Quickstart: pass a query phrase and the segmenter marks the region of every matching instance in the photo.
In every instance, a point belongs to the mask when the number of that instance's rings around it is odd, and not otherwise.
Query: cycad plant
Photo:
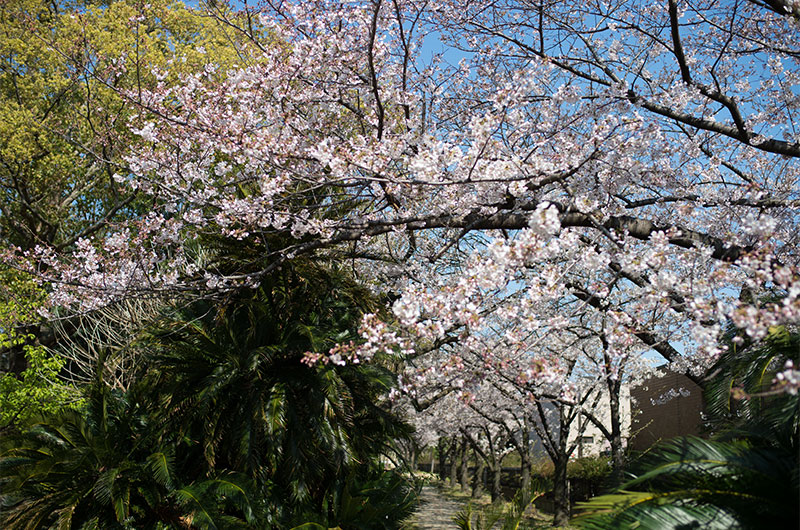
[[[394,528],[416,502],[414,488],[399,472],[382,470],[381,457],[391,451],[394,440],[410,436],[410,428],[384,403],[394,377],[379,359],[369,363],[308,362],[308,352],[325,356],[334,345],[356,339],[362,314],[377,309],[375,299],[346,273],[309,262],[295,262],[264,279],[259,288],[232,293],[224,300],[198,301],[170,310],[137,346],[144,356],[126,391],[114,390],[102,380],[102,358],[84,410],[49,416],[3,440],[0,456],[0,527],[4,528],[287,528],[310,521],[326,528]]]
[[[151,417],[141,406],[134,392],[124,394],[112,391],[100,381],[94,385],[85,410],[64,412],[41,418],[24,429],[3,439],[0,457],[0,527],[9,529],[26,528],[106,529],[123,528],[237,528],[256,522],[247,491],[247,478],[226,472],[196,482],[185,482],[176,474],[174,466],[174,445],[168,440],[159,439]]]
[[[798,522],[797,456],[774,448],[758,447],[745,440],[725,441],[712,441],[689,437],[675,439],[663,444],[652,454],[638,464],[632,473],[633,477],[612,494],[597,497],[582,505],[584,514],[572,521],[584,528],[603,529],[627,528],[658,529],[700,528],[721,529],[794,528]]]
[[[754,344],[747,340],[734,341],[732,331],[727,351],[709,372],[704,395],[710,430],[727,439],[743,436],[760,445],[775,446],[796,453],[800,448],[800,402],[796,396],[774,388],[776,373],[782,370],[787,361],[792,361],[796,367],[800,359],[800,333],[780,326],[770,329],[766,339]]]
[[[573,521],[584,528],[646,528],[650,529],[707,528],[731,529],[796,528],[800,520],[799,467],[800,463],[798,426],[800,401],[797,395],[775,391],[772,387],[776,373],[789,359],[797,363],[800,350],[800,336],[782,327],[773,329],[765,341],[736,348],[731,346],[711,371],[706,384],[706,400],[715,439],[677,438],[659,445],[644,458],[631,467],[631,478],[611,494],[594,498],[581,506],[582,513]]]
[[[309,363],[307,352],[326,354],[334,345],[356,339],[361,315],[375,306],[373,298],[344,273],[310,263],[288,265],[262,282],[258,289],[236,295],[225,301],[196,302],[172,314],[151,336],[149,347],[151,351],[145,378],[157,392],[165,429],[178,434],[184,440],[177,464],[184,474],[224,469],[244,474],[252,480],[260,497],[267,499],[275,521],[290,522],[314,513],[323,515],[332,527],[337,520],[335,492],[354,474],[367,481],[366,470],[398,439],[409,435],[408,427],[381,402],[393,383],[391,373],[378,362],[342,365],[329,362]]]

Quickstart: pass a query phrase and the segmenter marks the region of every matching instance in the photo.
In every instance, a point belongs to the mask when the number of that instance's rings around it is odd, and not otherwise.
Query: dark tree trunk
[[[445,471],[447,452],[447,448],[446,439],[443,437],[438,439],[437,449],[439,470],[438,471],[439,478],[442,482],[446,479]]]
[[[28,361],[25,355],[25,345],[31,343],[26,339],[24,343],[11,346],[0,352],[0,374],[9,373],[18,376],[28,368]],[[32,344],[37,344],[41,343],[38,338],[41,333],[40,327],[31,326],[27,326],[13,331],[17,333],[19,337],[27,337],[32,335],[37,337],[37,340]]]
[[[475,499],[479,498],[483,492],[484,473],[485,469],[485,464],[482,459],[478,459],[478,465],[476,466],[476,470],[473,476],[471,497]]]
[[[611,480],[618,485],[621,481],[625,462],[624,457],[624,450],[622,440],[620,410],[621,380],[608,378],[606,383],[609,394],[610,416],[611,427],[609,443],[611,447],[612,465]],[[608,353],[609,345],[604,334],[600,336],[604,350],[604,360],[607,370],[611,372],[612,361]]]
[[[612,463],[612,470],[611,477],[616,485],[621,481],[625,462],[621,428],[619,390],[619,386],[617,383],[612,390],[610,397],[611,440],[609,440],[611,448]]]
[[[457,481],[459,449],[458,439],[453,435],[451,442],[450,449],[448,453],[450,463],[449,472],[449,484],[451,488],[455,487]]]
[[[24,351],[20,348],[14,347],[2,353],[2,364],[0,364],[0,373],[6,372],[17,376],[27,369],[27,360],[24,355]]]
[[[462,493],[468,490],[469,484],[469,477],[468,468],[469,454],[466,437],[462,442],[461,455],[460,469],[460,473],[459,480]]]
[[[567,466],[570,454],[568,441],[569,433],[569,413],[563,405],[559,407],[559,433],[557,445],[558,449],[553,459],[554,469],[554,521],[553,525],[557,527],[567,525],[570,517],[570,499],[569,484],[567,474]]]
[[[526,492],[530,490],[531,486],[532,476],[532,468],[530,456],[526,451],[525,456],[521,457],[521,474],[520,485],[522,490]]]
[[[527,426],[522,429],[522,438],[519,450],[520,458],[521,488],[523,492],[527,492],[530,488],[531,480],[531,469],[530,446],[530,433]]]
[[[502,468],[499,462],[496,462],[491,471],[492,477],[491,499],[493,503],[501,499],[502,494],[501,485],[501,480]]]
[[[567,458],[554,460],[554,488],[553,492],[554,496],[554,515],[553,526],[558,527],[565,526],[569,523],[570,510],[569,488],[567,474]]]

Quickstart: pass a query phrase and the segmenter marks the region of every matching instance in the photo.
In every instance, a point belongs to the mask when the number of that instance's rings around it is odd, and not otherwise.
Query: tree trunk
[[[526,451],[525,456],[521,457],[521,489],[525,492],[529,491],[531,487],[531,482],[532,468],[530,458]]]
[[[615,379],[607,378],[606,382],[609,395],[610,419],[611,427],[609,443],[611,447],[612,465],[611,479],[616,485],[621,482],[625,462],[624,457],[624,450],[622,442],[622,438],[620,412],[620,396],[622,387],[620,379]],[[604,361],[609,374],[611,371],[612,361],[608,353],[609,347],[605,334],[600,335],[603,346]]]
[[[6,372],[17,376],[27,369],[27,360],[24,355],[24,351],[20,348],[13,347],[2,354],[6,357],[2,360],[6,366],[0,365],[0,373]]]
[[[493,503],[501,499],[502,495],[501,484],[501,480],[502,468],[500,463],[496,462],[493,466],[491,470],[492,477],[491,500]]]
[[[459,446],[457,438],[454,436],[452,437],[451,446],[449,452],[450,461],[449,476],[449,484],[451,488],[455,487],[457,480],[457,473],[458,469],[457,462],[459,454],[458,450]]]
[[[25,344],[39,345],[41,344],[46,345],[55,342],[52,338],[48,337],[43,339],[42,334],[53,335],[52,333],[48,334],[37,326],[27,326],[14,331],[17,331],[19,337],[25,337],[32,335],[38,337],[32,343],[27,340],[22,344],[18,344],[7,348],[0,352],[0,375],[6,373],[18,376],[28,368],[28,361],[25,355]]]
[[[611,449],[611,463],[612,467],[611,478],[614,484],[619,484],[621,481],[625,463],[623,442],[621,429],[620,406],[620,395],[621,385],[617,382],[610,382],[609,386],[611,435],[610,443]]]
[[[554,515],[553,526],[559,527],[568,525],[570,513],[570,507],[569,490],[567,474],[567,458],[554,460],[554,474],[553,478],[554,484]]]
[[[459,480],[462,493],[467,490],[469,486],[469,478],[468,467],[469,453],[467,445],[467,441],[465,437],[462,442],[461,453],[460,472]]]
[[[438,454],[438,461],[439,468],[438,472],[440,481],[444,481],[446,477],[445,471],[447,452],[446,441],[447,440],[443,437],[438,440],[437,448]]]
[[[520,460],[521,488],[523,492],[529,491],[531,482],[531,461],[529,448],[530,444],[530,434],[527,425],[522,431],[522,439],[519,450],[520,456]]]
[[[483,492],[483,482],[484,478],[485,464],[482,459],[478,459],[478,463],[476,467],[476,470],[473,476],[471,497],[475,499],[479,498]]]

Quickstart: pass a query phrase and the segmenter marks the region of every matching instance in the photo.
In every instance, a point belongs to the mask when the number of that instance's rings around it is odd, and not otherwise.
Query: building
[[[647,449],[657,442],[679,436],[700,434],[702,425],[703,401],[703,389],[684,375],[668,371],[664,376],[648,379],[643,384],[632,389],[630,393],[633,411],[631,422],[631,437],[628,445],[635,450],[642,451]]]
[[[577,441],[577,449],[571,456],[580,458],[594,456],[610,451],[610,445],[600,428],[584,416],[580,416],[570,427],[569,436],[569,442]],[[622,439],[627,440],[630,434],[631,422],[631,398],[630,390],[627,384],[623,384],[620,393],[620,424]],[[609,396],[605,392],[590,411],[610,432],[611,428]],[[586,403],[595,403],[593,396],[588,399]]]

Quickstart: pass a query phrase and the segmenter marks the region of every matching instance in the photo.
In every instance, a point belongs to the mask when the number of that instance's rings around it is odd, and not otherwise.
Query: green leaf
[[[158,483],[169,489],[172,489],[172,458],[163,452],[158,452],[150,455],[146,460],[148,469],[152,471]]]

